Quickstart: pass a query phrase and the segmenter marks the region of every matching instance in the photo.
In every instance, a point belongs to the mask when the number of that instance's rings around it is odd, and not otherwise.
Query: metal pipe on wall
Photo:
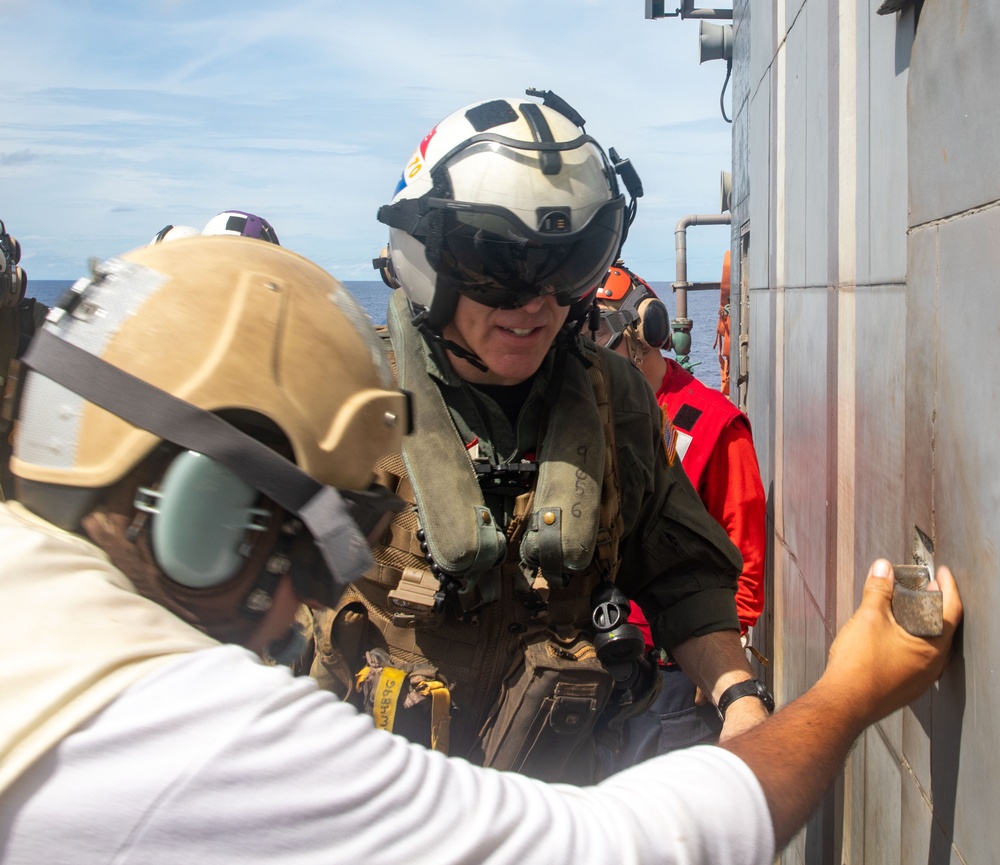
[[[731,213],[718,214],[690,215],[681,218],[677,223],[675,228],[676,272],[676,279],[672,286],[675,296],[675,318],[687,318],[687,289],[691,284],[687,279],[686,242],[686,231],[689,226],[700,225],[726,225],[731,224]]]

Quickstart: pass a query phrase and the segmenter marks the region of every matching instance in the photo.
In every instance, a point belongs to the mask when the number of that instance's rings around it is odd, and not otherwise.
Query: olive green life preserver
[[[487,507],[470,457],[436,384],[427,374],[422,339],[410,323],[406,298],[398,292],[390,305],[387,324],[394,346],[398,385],[411,393],[419,432],[403,441],[402,459],[414,489],[419,518],[432,558],[442,570],[467,582],[505,560],[506,538]],[[584,364],[566,364],[560,403],[573,410],[550,412],[539,457],[539,470],[532,512],[519,554],[526,565],[539,568],[548,581],[558,584],[566,576],[585,569],[593,560],[600,522],[601,492],[605,471],[607,424],[602,420]]]

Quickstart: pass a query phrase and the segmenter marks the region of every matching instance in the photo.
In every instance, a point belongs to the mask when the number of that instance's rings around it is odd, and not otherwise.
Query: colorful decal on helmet
[[[425,163],[427,149],[431,140],[437,132],[437,126],[435,126],[422,140],[405,167],[393,193],[393,198],[408,185],[410,181],[416,178],[422,170]]]
[[[422,169],[424,164],[423,155],[416,150],[404,170],[404,176],[407,182],[414,179],[418,175]]]
[[[423,158],[418,148],[413,154],[404,168],[399,181],[393,193],[394,198],[419,174],[424,164]]]
[[[662,427],[662,439],[664,447],[664,452],[669,466],[673,466],[677,448],[677,431],[668,416],[665,407],[661,407]]]
[[[437,131],[437,126],[435,126],[423,139],[420,144],[418,150],[422,158],[426,158],[427,147]]]

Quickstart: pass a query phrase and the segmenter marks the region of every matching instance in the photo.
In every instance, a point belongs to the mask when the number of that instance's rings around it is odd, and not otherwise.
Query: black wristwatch
[[[718,711],[723,720],[730,704],[743,697],[752,696],[760,700],[771,714],[776,706],[773,697],[762,681],[753,679],[740,682],[729,687],[723,692],[718,702]]]

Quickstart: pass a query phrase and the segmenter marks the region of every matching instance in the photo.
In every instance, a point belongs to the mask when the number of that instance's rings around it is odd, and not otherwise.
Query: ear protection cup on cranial
[[[658,349],[663,348],[669,344],[671,335],[669,315],[664,304],[657,297],[647,297],[640,302],[637,309],[638,320],[636,326],[637,337],[644,343],[652,348]]]
[[[243,541],[246,530],[264,531],[271,515],[269,511],[252,507],[260,495],[256,490],[223,465],[205,455],[185,450],[173,460],[162,478],[159,490],[139,487],[134,504],[138,510],[152,514],[151,545],[158,566],[171,579],[187,587],[201,589],[218,586],[233,577],[244,564]]]

